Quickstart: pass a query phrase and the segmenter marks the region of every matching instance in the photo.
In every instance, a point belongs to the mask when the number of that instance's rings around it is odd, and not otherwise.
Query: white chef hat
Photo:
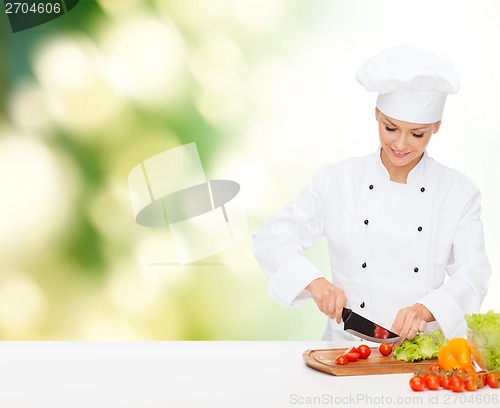
[[[439,57],[425,51],[409,46],[403,46],[384,50],[369,58],[359,69],[356,74],[357,81],[364,86],[367,91],[379,93],[376,105],[385,115],[395,119],[413,123],[426,124],[434,123],[441,120],[447,95],[456,93],[459,89],[460,81],[458,72],[451,63]]]

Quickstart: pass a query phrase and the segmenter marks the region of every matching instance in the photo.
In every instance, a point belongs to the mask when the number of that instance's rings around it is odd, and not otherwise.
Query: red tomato
[[[463,380],[458,376],[454,376],[451,378],[450,385],[450,389],[454,392],[455,392],[459,393],[463,391],[465,387]]]
[[[498,388],[499,384],[499,374],[496,372],[492,372],[487,374],[486,381],[487,385],[492,388]]]
[[[445,389],[450,389],[450,383],[451,377],[447,375],[443,376],[442,376],[440,380],[440,386],[444,388]]]
[[[360,359],[365,359],[369,357],[371,353],[371,349],[366,345],[360,345],[357,349],[358,354]]]
[[[424,391],[425,387],[425,381],[422,377],[418,376],[415,376],[411,378],[409,382],[410,386],[413,391]]]
[[[467,373],[466,369],[462,368],[457,368],[455,372],[455,375],[460,377],[463,380],[465,377]]]
[[[440,384],[440,380],[438,376],[434,374],[430,374],[432,375],[428,375],[426,379],[425,378],[425,383],[428,389],[431,390],[436,390],[439,388]]]
[[[349,362],[354,362],[358,360],[359,356],[360,355],[356,352],[350,352],[346,354],[345,355]]]
[[[392,352],[392,348],[391,344],[383,343],[379,345],[379,351],[383,356],[387,356],[391,354]]]
[[[477,372],[476,375],[479,381],[479,387],[483,387],[487,385],[486,380],[487,376],[487,372],[483,370]]]
[[[429,371],[442,371],[443,369],[441,365],[436,363],[434,364],[429,367]]]
[[[477,390],[478,386],[477,383],[477,379],[473,376],[470,375],[465,378],[464,383],[465,389],[468,391],[473,391]]]
[[[344,365],[349,363],[349,361],[346,355],[340,355],[342,356],[338,356],[335,361],[335,364],[340,365]]]

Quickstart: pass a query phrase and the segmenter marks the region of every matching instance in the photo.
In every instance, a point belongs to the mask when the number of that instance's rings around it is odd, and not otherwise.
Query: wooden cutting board
[[[414,362],[408,362],[397,360],[393,354],[387,356],[383,356],[379,353],[378,348],[371,348],[372,354],[366,359],[360,359],[355,362],[351,362],[346,365],[335,365],[335,359],[346,351],[346,348],[336,348],[332,349],[308,350],[303,353],[304,362],[309,366],[320,371],[337,376],[367,375],[378,374],[413,373],[421,369],[426,369],[432,364],[437,362],[437,359]]]

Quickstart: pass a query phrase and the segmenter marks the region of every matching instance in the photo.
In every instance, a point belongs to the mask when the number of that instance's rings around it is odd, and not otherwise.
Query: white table
[[[412,374],[406,374],[336,377],[316,371],[306,366],[302,358],[303,350],[346,346],[350,344],[325,342],[6,342],[0,343],[0,408],[38,407],[57,408],[164,408],[203,407],[325,407],[344,406],[367,407],[401,406],[416,407],[457,406],[468,407],[499,407],[500,389],[484,388],[473,393],[454,394],[445,390],[416,393],[411,391],[407,382]]]

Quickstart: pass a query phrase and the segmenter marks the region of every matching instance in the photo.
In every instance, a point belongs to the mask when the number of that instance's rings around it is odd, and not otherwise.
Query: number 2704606
[[[50,14],[52,13],[57,14],[61,13],[61,5],[59,2],[51,3],[38,3],[28,4],[30,3],[16,2],[12,3],[8,1],[5,5],[6,14]]]

